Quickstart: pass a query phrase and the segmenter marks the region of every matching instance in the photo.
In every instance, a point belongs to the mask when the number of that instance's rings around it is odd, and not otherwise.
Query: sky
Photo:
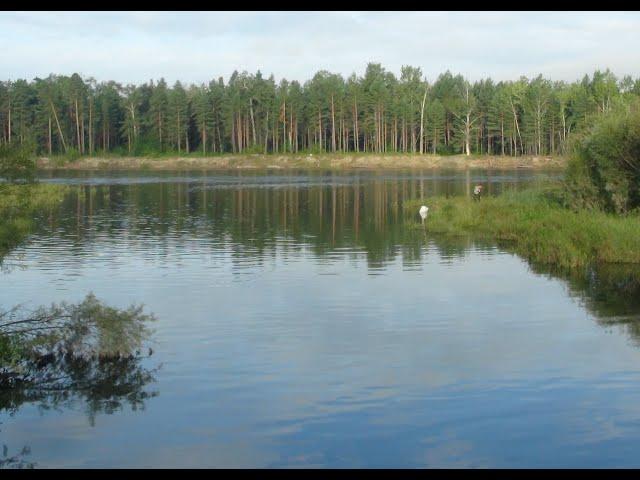
[[[362,76],[368,62],[376,62],[399,76],[402,65],[419,66],[428,80],[433,81],[443,72],[461,73],[471,81],[489,77],[497,81],[542,75],[553,80],[574,81],[595,70],[610,68],[619,78],[625,75],[640,76],[640,12],[606,12],[6,12],[0,12],[0,80],[45,77],[51,73],[69,75],[75,72],[100,81],[112,80],[138,84],[163,77],[169,82],[206,83],[221,76],[227,80],[234,70],[251,72],[305,82],[321,69],[348,76],[353,73]]]

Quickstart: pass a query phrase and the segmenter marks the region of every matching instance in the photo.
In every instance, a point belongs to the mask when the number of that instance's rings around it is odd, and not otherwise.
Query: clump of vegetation
[[[58,370],[66,365],[84,361],[95,360],[105,361],[132,357],[140,354],[140,348],[151,332],[147,324],[155,319],[154,315],[143,313],[143,307],[134,305],[122,311],[105,305],[90,293],[80,304],[54,304],[47,308],[41,307],[31,312],[24,312],[19,306],[0,313],[0,386],[9,387],[17,383],[24,383],[50,376],[52,372],[46,368],[52,366],[54,370]]]
[[[154,381],[154,370],[143,367],[140,360],[152,354],[151,348],[143,353],[143,343],[150,338],[151,331],[148,324],[156,318],[152,314],[144,314],[141,306],[133,305],[127,309],[118,309],[106,306],[90,293],[81,303],[53,305],[47,308],[43,307],[31,312],[26,312],[18,307],[0,313],[0,411],[15,412],[23,403],[37,403],[44,408],[54,408],[80,401],[86,403],[90,421],[92,425],[98,412],[113,413],[127,404],[133,409],[143,408],[147,399],[156,396],[157,392],[147,391],[145,387]],[[8,466],[12,466],[12,458],[7,458]]]
[[[34,152],[35,146],[12,144],[0,145],[0,178],[11,183],[27,183],[34,181],[36,170],[36,164]]]
[[[640,208],[640,101],[635,101],[627,107],[620,107],[597,119],[592,126],[574,140],[574,153],[567,172],[566,183],[568,204],[574,208],[601,209],[608,212],[625,213]]]
[[[494,197],[487,197],[476,203],[467,197],[434,197],[429,200],[429,216],[426,223],[427,231],[451,235],[468,235],[478,238],[495,240],[531,261],[568,268],[588,265],[592,263],[640,263],[640,215],[619,216],[598,210],[572,210],[564,207],[564,192],[561,184],[548,184],[517,192],[513,191]],[[416,216],[422,201],[414,200],[405,204],[406,212]]]
[[[124,310],[120,310],[103,305],[93,294],[89,294],[81,303],[53,305],[47,308],[41,307],[25,315],[18,306],[0,313],[0,363],[4,368],[21,369],[21,362],[26,359],[41,362],[45,356],[50,355],[84,357],[99,356],[104,358],[131,354],[150,334],[147,323],[154,320],[154,316],[142,313],[142,306],[132,306]]]
[[[147,386],[155,381],[155,369],[145,368],[140,360],[152,354],[151,348],[143,354],[143,343],[150,337],[151,331],[148,325],[156,317],[143,313],[142,306],[133,305],[126,309],[117,309],[105,305],[90,293],[83,301],[77,304],[56,304],[29,312],[17,307],[0,312],[0,411],[16,412],[24,403],[37,403],[42,409],[57,408],[79,402],[85,403],[90,423],[94,424],[97,413],[113,413],[128,404],[133,410],[144,408],[146,400],[158,395],[158,391],[148,391]],[[29,446],[10,456],[8,446],[4,445],[0,468],[33,468],[35,464],[24,459],[29,453]]]

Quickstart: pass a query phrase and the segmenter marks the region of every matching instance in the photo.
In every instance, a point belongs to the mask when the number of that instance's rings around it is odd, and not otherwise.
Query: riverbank
[[[536,156],[511,157],[507,156],[471,155],[443,156],[435,155],[323,154],[306,154],[268,155],[260,154],[244,155],[198,156],[194,154],[190,156],[172,157],[88,157],[66,162],[60,158],[40,158],[37,162],[38,168],[44,170],[210,170],[237,169],[442,169],[455,170],[478,169],[510,170],[519,169],[544,170],[560,170],[565,168],[567,162],[564,157]]]
[[[425,225],[427,232],[458,236],[467,236],[495,241],[530,261],[565,268],[583,267],[590,264],[621,263],[640,264],[640,215],[624,216],[586,210],[573,211],[562,206],[560,188],[556,185],[546,185],[518,192],[508,192],[496,197],[487,197],[478,202],[469,197],[435,197],[422,200],[415,200],[405,203],[406,214],[415,219],[417,229],[422,227],[417,211],[423,203],[430,208]]]

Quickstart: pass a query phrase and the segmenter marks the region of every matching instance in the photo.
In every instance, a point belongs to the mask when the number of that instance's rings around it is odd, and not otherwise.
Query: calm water
[[[81,300],[89,291],[118,308],[141,302],[158,317],[153,338],[154,354],[141,365],[154,378],[139,388],[148,394],[141,402],[117,396],[109,407],[92,401],[80,392],[58,404],[24,401],[11,413],[0,409],[0,440],[11,456],[28,447],[22,458],[38,467],[556,467],[640,466],[640,272],[625,266],[566,274],[545,271],[494,245],[446,239],[406,226],[420,219],[403,215],[403,201],[437,194],[466,195],[475,182],[483,182],[489,195],[526,185],[537,177],[527,172],[495,173],[354,173],[318,175],[246,172],[223,174],[88,174],[51,177],[47,181],[78,185],[61,207],[43,215],[37,233],[4,259],[0,282],[0,305],[25,304],[32,307],[53,302]]]

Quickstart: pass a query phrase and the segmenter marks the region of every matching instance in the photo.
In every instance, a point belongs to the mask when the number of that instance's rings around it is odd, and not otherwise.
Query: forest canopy
[[[619,79],[610,70],[596,72],[572,83],[548,80],[541,76],[496,82],[489,78],[473,82],[447,71],[431,82],[426,80],[420,68],[404,65],[399,77],[376,63],[369,63],[363,76],[352,75],[347,77],[321,70],[305,83],[264,77],[261,73],[233,72],[226,82],[221,77],[206,84],[186,85],[178,81],[170,87],[164,79],[137,85],[83,78],[79,74],[0,82],[0,146],[19,144],[39,155],[65,155],[69,157],[100,154],[139,155],[200,152],[205,155],[227,153],[344,152],[522,155],[554,155],[567,153],[567,140],[572,133],[584,128],[594,116],[601,115],[640,96],[640,81],[629,76]]]

